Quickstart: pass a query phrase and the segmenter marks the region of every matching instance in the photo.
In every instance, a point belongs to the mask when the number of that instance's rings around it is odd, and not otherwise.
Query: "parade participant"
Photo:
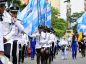
[[[47,36],[46,29],[44,26],[44,28],[41,32],[40,37],[40,43],[42,48],[41,49],[41,62],[42,64],[46,64],[45,54],[46,56],[45,52],[47,40]]]
[[[62,60],[67,59],[67,53],[68,55],[67,49],[68,43],[64,37],[60,39],[59,45],[61,48],[62,52],[61,53],[61,58],[64,59]]]
[[[3,19],[3,15],[5,8],[5,2],[7,1],[3,0],[0,0],[0,55],[4,55],[4,50],[3,37],[3,23],[2,25]]]
[[[50,29],[48,28],[44,29],[46,30],[46,32],[45,36],[46,34],[45,39],[45,44],[43,46],[45,49],[45,63],[47,64],[51,64],[51,60],[50,51],[50,41],[49,43],[50,37]]]
[[[55,58],[57,46],[57,38],[55,34],[54,35],[54,58]]]
[[[22,37],[20,43],[21,41],[22,51],[22,63],[24,63],[24,57],[27,57],[28,55],[27,48],[29,40],[27,34],[24,34],[23,32]]]
[[[19,47],[19,44],[21,44],[22,43],[22,34],[21,33],[23,33],[23,35],[25,34],[23,25],[20,23],[20,21],[17,19],[17,13],[19,9],[18,7],[14,5],[14,6],[10,7],[10,14],[12,17],[11,17],[12,22],[11,22],[11,26],[13,26],[13,31],[14,33],[13,32],[11,38],[13,42],[13,44],[12,44],[12,57],[13,59],[12,60],[13,60],[13,64],[18,64],[18,52],[19,52],[19,48],[18,47]],[[19,31],[19,28],[21,31]],[[24,37],[24,36],[23,37]],[[23,39],[24,39],[24,38]]]
[[[31,60],[34,60],[35,52],[35,51],[36,39],[34,36],[33,39],[32,37],[30,43],[31,55]]]
[[[4,43],[7,42],[7,39],[5,37],[6,34],[9,33],[9,30],[7,30],[7,27],[9,27],[9,23],[10,21],[9,21],[10,18],[6,12],[5,10],[5,3],[6,3],[6,0],[0,0],[0,61],[2,64],[12,64],[11,62],[10,63],[8,58],[4,56],[5,53],[5,49],[4,49],[5,47],[4,47]],[[8,22],[6,22],[7,20]],[[10,51],[8,50],[8,51]],[[5,22],[6,22],[6,23]]]
[[[49,39],[50,47],[50,51],[51,57],[51,61],[53,61],[54,55],[54,40],[55,38],[53,32],[54,32],[52,28],[50,34],[50,41]]]
[[[32,37],[36,38],[36,43],[35,48],[36,46],[36,51],[37,59],[36,57],[37,64],[40,64],[41,61],[41,64],[42,64],[41,55],[41,50],[42,44],[40,42],[40,37],[41,33],[43,30],[43,26],[39,26],[38,29],[38,31],[31,34],[30,37]],[[43,57],[43,56],[42,55],[42,57]]]
[[[71,43],[72,51],[72,58],[75,59],[76,59],[77,53],[78,42],[76,37],[77,36],[73,35],[72,40],[72,45]]]

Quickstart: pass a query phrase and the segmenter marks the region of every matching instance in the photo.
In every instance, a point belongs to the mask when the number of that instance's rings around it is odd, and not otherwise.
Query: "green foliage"
[[[66,21],[60,18],[58,18],[59,12],[58,10],[52,7],[52,25],[55,32],[58,37],[61,37],[65,34],[68,24]]]

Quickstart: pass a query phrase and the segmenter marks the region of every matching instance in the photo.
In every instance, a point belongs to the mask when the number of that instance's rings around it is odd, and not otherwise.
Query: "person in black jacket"
[[[85,57],[85,43],[83,39],[81,41],[81,53],[82,57]]]

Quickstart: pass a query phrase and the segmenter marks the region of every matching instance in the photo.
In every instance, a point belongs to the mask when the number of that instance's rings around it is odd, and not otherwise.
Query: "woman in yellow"
[[[81,33],[80,31],[78,38],[79,50],[80,53],[81,51],[81,42],[83,35],[82,31]]]

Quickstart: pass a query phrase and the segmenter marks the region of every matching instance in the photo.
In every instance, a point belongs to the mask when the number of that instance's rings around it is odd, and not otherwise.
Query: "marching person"
[[[49,43],[50,41],[50,51],[51,57],[51,61],[53,61],[54,55],[54,41],[55,37],[53,33],[53,29],[51,29],[50,38]]]
[[[44,45],[41,47],[45,48],[45,56],[44,61],[45,59],[45,64],[51,64],[50,51],[50,42],[49,44],[50,36],[50,29],[49,28],[45,28],[46,33],[45,34]]]
[[[40,42],[40,38],[42,30],[43,32],[43,28],[44,27],[40,26],[38,27],[38,31],[31,34],[30,37],[32,38],[36,38],[36,43],[35,48],[36,46],[36,51],[37,59],[36,57],[37,64],[40,64],[41,61],[41,64],[42,64],[41,55],[41,50],[42,44]]]
[[[31,55],[31,60],[34,60],[35,55],[35,51],[36,39],[35,37],[32,37],[30,43]]]
[[[9,60],[4,54],[5,54],[4,47],[4,42],[8,41],[4,38],[4,34],[6,34],[6,32],[4,32],[4,29],[6,28],[3,28],[8,26],[3,24],[6,20],[6,17],[8,22],[10,18],[9,19],[6,13],[5,15],[5,6],[6,0],[0,0],[0,64],[2,63],[3,64],[12,64]],[[7,30],[7,32],[8,32],[8,31]]]
[[[54,58],[55,58],[57,46],[57,38],[55,34],[54,35]]]
[[[68,55],[67,48],[68,43],[65,38],[64,38],[60,40],[59,46],[61,46],[62,53],[62,57],[63,61],[65,59],[67,59],[67,53]]]
[[[10,26],[11,30],[11,33],[7,34],[6,37],[10,39],[8,40],[13,40],[11,41],[12,47],[11,45],[12,49],[11,47],[12,51],[11,49],[12,54],[12,58],[13,64],[18,64],[18,60],[19,54],[18,56],[19,50],[19,44],[23,43],[21,42],[22,40],[21,41],[22,37],[22,34],[21,33],[25,34],[23,25],[21,24],[19,20],[17,20],[17,13],[19,9],[17,6],[12,6],[11,8],[10,6],[10,10],[11,20],[11,24],[10,22],[11,28]],[[20,28],[20,32],[19,30]],[[13,43],[12,44],[12,42],[13,42]]]
[[[45,49],[46,50],[47,38],[46,28],[44,27],[45,28],[41,31],[40,38],[41,50],[41,62],[42,64],[46,64],[46,57],[45,54],[46,56],[45,51],[46,53]]]
[[[3,23],[2,25],[3,19],[3,14],[5,9],[5,5],[6,1],[4,0],[0,0],[0,55],[4,55],[4,49],[3,36],[3,31],[4,33],[3,28]]]

